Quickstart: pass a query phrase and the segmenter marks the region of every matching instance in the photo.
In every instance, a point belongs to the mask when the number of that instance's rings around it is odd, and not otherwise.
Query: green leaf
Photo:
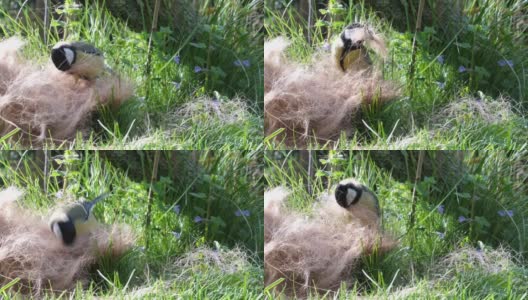
[[[188,193],[190,196],[201,199],[206,199],[207,197],[208,196],[204,193],[190,193],[192,192]]]
[[[192,46],[196,48],[203,49],[207,48],[205,47],[207,46],[203,43],[194,43],[190,42],[192,43],[188,43]]]
[[[481,216],[477,216],[476,218],[475,216],[475,221],[481,226],[485,228],[489,228],[491,225],[487,220],[486,218]]]
[[[468,43],[456,42],[455,45],[461,48],[467,49],[471,48],[471,45]]]

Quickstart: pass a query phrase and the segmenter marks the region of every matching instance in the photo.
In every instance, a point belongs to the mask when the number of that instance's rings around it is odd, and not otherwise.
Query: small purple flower
[[[505,216],[512,217],[513,217],[514,213],[513,214],[513,210],[501,210],[497,212],[499,213],[498,214],[502,217],[507,217]]]
[[[325,42],[322,47],[322,50],[326,52],[330,52],[331,50],[331,45],[327,42]]]
[[[445,60],[445,59],[444,55],[440,55],[437,57],[437,61],[441,64],[444,64]]]
[[[173,60],[176,64],[180,64],[180,57],[181,56],[177,55],[173,58]]]
[[[440,89],[444,89],[446,85],[446,84],[445,82],[441,82],[437,81],[438,82],[435,82]]]
[[[178,232],[175,231],[171,232],[173,236],[177,239],[179,239],[181,236],[181,232]]]
[[[459,66],[458,71],[459,73],[463,73],[467,71],[467,69],[463,66]]]
[[[203,218],[199,216],[195,216],[194,221],[195,223],[199,223],[205,220]]]
[[[440,239],[444,239],[445,237],[445,233],[441,232],[435,232]]]
[[[233,64],[238,67],[246,67],[246,68],[250,66],[250,61],[248,60],[236,60]]]
[[[199,66],[195,66],[194,68],[194,72],[197,73],[201,72],[204,70]]]
[[[514,65],[512,60],[508,60],[502,59],[497,62],[500,67],[506,67],[504,66],[513,67]]]
[[[438,213],[443,214],[444,214],[445,210],[445,206],[443,205],[439,205],[437,208]]]
[[[57,199],[62,199],[64,196],[64,194],[62,190],[57,192],[56,193],[55,195]]]
[[[181,210],[181,206],[179,205],[175,205],[172,210],[177,214],[179,214]]]
[[[181,82],[179,82],[173,81],[172,83],[176,89],[180,89],[181,85]]]
[[[463,216],[459,216],[458,218],[458,222],[461,223],[465,222],[470,220],[470,219]]]
[[[248,217],[250,216],[250,211],[248,210],[240,210],[240,209],[235,212],[235,214],[238,218],[239,217],[243,216]]]

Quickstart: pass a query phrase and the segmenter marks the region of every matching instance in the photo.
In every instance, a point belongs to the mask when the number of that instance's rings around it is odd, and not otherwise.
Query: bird
[[[83,235],[89,233],[91,229],[97,226],[98,223],[92,212],[95,205],[99,202],[107,197],[110,193],[106,193],[97,197],[92,201],[81,201],[70,204],[60,208],[51,216],[49,224],[52,232],[67,246],[72,246],[75,241],[77,236]]]
[[[334,41],[332,49],[332,53],[337,67],[344,72],[353,69],[368,69],[372,64],[367,48],[370,48],[379,55],[386,56],[386,49],[383,40],[379,37],[368,27],[359,23],[352,23],[344,28],[340,35]]]
[[[313,210],[308,213],[296,211],[287,205],[287,200],[295,194],[297,201],[307,196],[305,191],[293,191],[281,186],[269,190],[264,193],[264,284],[286,298],[298,298],[303,299],[316,292],[327,294],[337,290],[344,285],[350,287],[359,282],[365,273],[362,262],[373,254],[379,255],[389,252],[397,246],[397,241],[383,231],[381,225],[381,216],[377,198],[367,187],[354,179],[343,179],[335,188],[323,193],[313,205]]]
[[[308,65],[297,62],[288,56],[286,50],[292,42],[285,37],[278,37],[265,41],[264,50],[264,134],[274,141],[290,147],[305,148],[314,142],[331,145],[343,137],[352,138],[364,125],[362,112],[369,110],[376,110],[384,103],[394,99],[400,94],[395,84],[383,78],[382,69],[371,63],[369,56],[371,50],[379,56],[386,57],[386,48],[382,38],[369,28],[363,25],[355,23],[346,27],[341,34],[332,38],[332,53],[317,51],[312,57],[312,63]]]
[[[344,179],[336,186],[334,194],[336,201],[338,205],[346,209],[354,208],[352,207],[357,206],[364,207],[375,213],[379,216],[380,214],[379,202],[377,198],[374,193],[369,190],[366,186],[353,179]]]
[[[51,49],[51,59],[56,68],[61,71],[89,80],[93,80],[103,74],[106,68],[102,51],[101,51],[92,45],[84,42],[59,42]]]

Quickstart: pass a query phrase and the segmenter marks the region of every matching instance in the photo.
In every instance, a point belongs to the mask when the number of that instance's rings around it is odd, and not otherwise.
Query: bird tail
[[[89,202],[85,202],[84,204],[85,208],[89,213],[97,203],[105,199],[110,193],[105,193],[97,197],[93,200]]]

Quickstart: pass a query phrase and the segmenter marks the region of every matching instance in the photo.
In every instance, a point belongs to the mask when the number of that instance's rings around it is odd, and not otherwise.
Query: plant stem
[[[157,179],[157,175],[159,166],[160,155],[160,151],[155,151],[154,154],[154,160],[149,189],[148,194],[148,202],[146,218],[145,227],[145,241],[146,245],[145,248],[149,250],[149,243],[150,239],[149,238],[150,226],[152,217],[151,216],[152,212],[153,196],[152,198],[154,181]]]
[[[420,30],[424,6],[425,4],[425,0],[420,0],[417,16],[415,31],[413,39],[412,50],[412,54],[410,67],[409,74],[409,98],[412,102],[414,90],[414,77],[416,61],[417,45],[417,39],[418,31]]]

